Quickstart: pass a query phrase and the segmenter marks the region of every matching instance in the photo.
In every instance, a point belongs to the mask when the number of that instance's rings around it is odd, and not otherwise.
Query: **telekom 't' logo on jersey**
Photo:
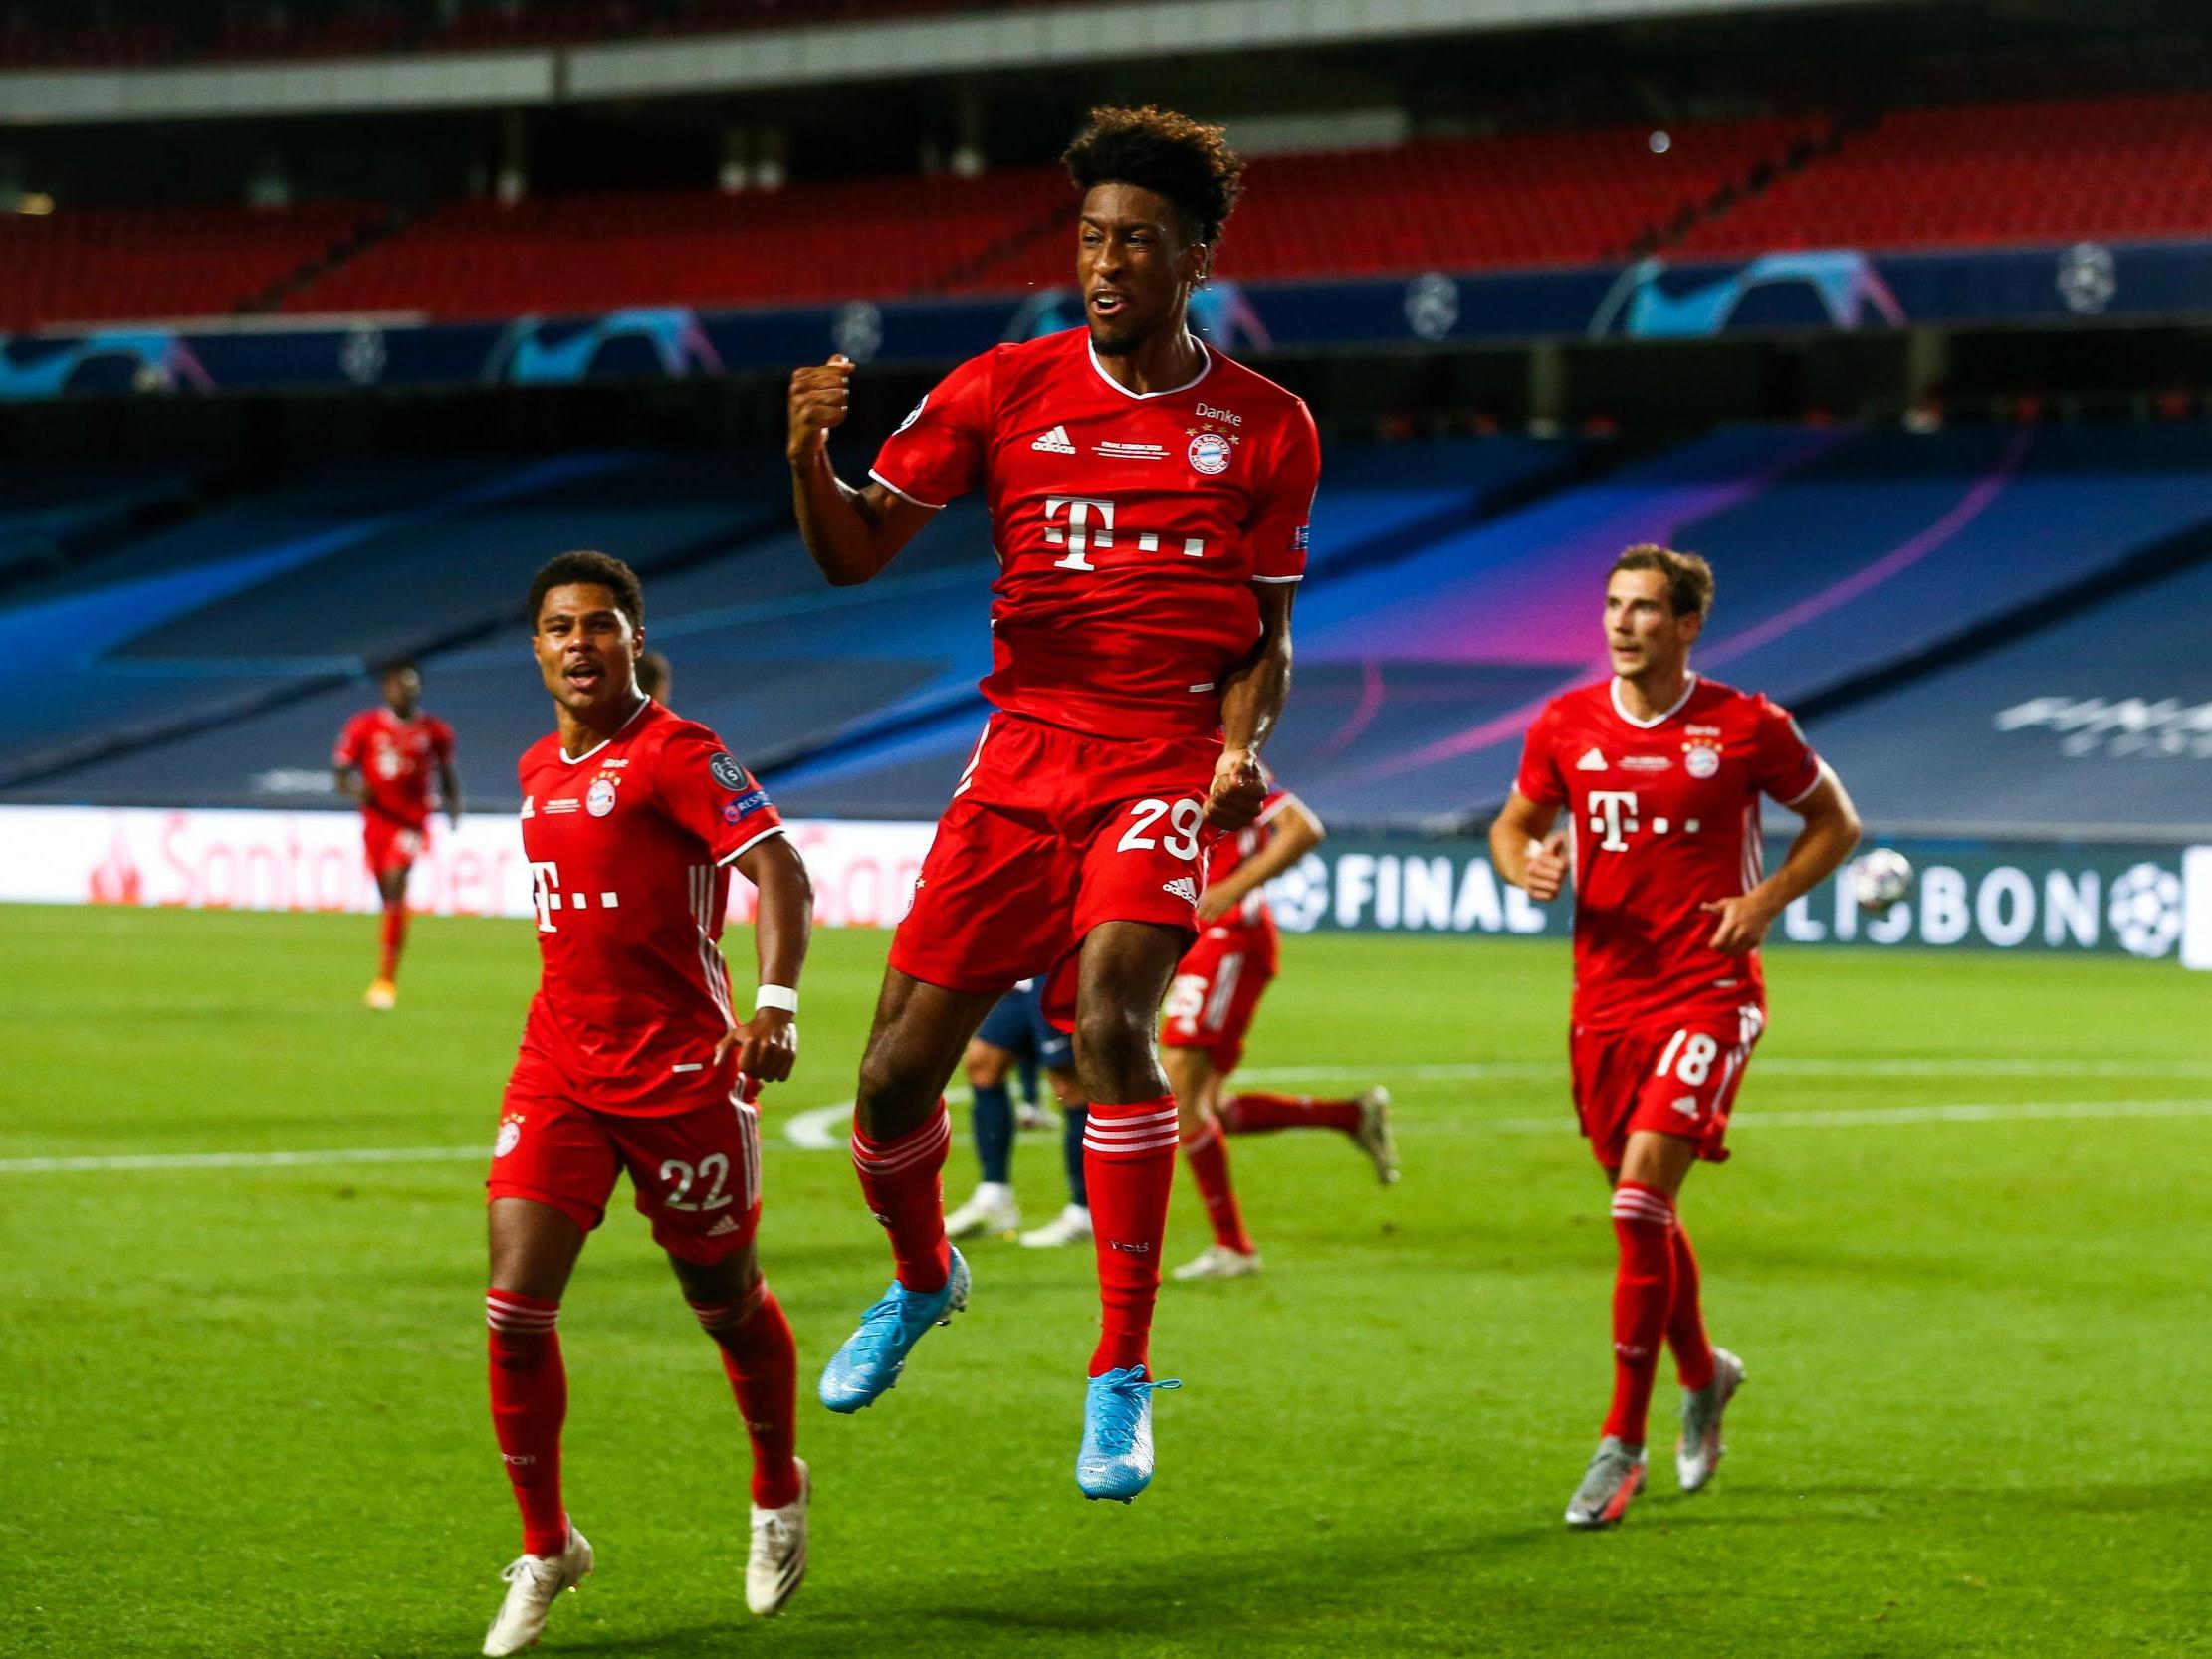
[[[1048,497],[1044,508],[1046,544],[1067,549],[1065,556],[1053,562],[1059,568],[1089,572],[1098,568],[1085,557],[1091,551],[1115,547],[1116,505],[1105,499]],[[1161,543],[1159,532],[1140,532],[1135,547],[1141,553],[1158,552]],[[1189,557],[1202,557],[1206,549],[1203,537],[1184,537],[1181,552]]]
[[[551,909],[559,902],[555,894],[559,884],[556,864],[552,861],[533,861],[530,866],[533,883],[533,896],[539,932],[548,933],[559,931],[551,921]]]
[[[1588,798],[1590,810],[1589,830],[1600,837],[1600,850],[1619,851],[1627,849],[1626,835],[1635,833],[1642,827],[1638,818],[1638,797],[1635,791],[1593,791]]]

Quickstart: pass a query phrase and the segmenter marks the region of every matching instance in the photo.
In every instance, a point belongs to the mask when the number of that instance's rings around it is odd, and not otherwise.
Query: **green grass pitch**
[[[1685,1193],[1715,1336],[1748,1361],[1726,1466],[1702,1497],[1672,1490],[1669,1373],[1656,1400],[1654,1486],[1615,1534],[1572,1535],[1559,1524],[1605,1404],[1612,1240],[1601,1181],[1565,1116],[1565,952],[1545,943],[1294,938],[1249,1057],[1258,1074],[1391,1084],[1401,1105],[1406,1181],[1385,1193],[1334,1137],[1238,1140],[1233,1167],[1268,1269],[1257,1282],[1165,1288],[1155,1357],[1187,1387],[1158,1401],[1161,1476],[1134,1508],[1084,1504],[1071,1479],[1094,1303],[1088,1255],[978,1245],[973,1311],[925,1341],[899,1389],[851,1420],[811,1403],[812,1375],[889,1270],[844,1158],[783,1141],[788,1113],[848,1095],[884,936],[823,934],[807,976],[801,1077],[771,1098],[763,1257],[801,1341],[801,1446],[817,1479],[812,1578],[782,1620],[761,1625],[742,1607],[746,1457],[726,1385],[624,1194],[587,1253],[565,1306],[570,1506],[600,1550],[600,1573],[553,1611],[547,1654],[1035,1655],[2106,1655],[2206,1650],[2206,1173],[2212,1162],[2212,981],[2125,961],[1775,951],[1773,1027],[1742,1092],[1730,1165],[1698,1171]],[[364,1014],[373,920],[10,908],[0,1202],[0,1651],[12,1656],[428,1656],[475,1652],[518,1531],[483,1404],[481,1162],[536,961],[524,923],[419,923],[396,1015]],[[460,1148],[390,1163],[53,1169],[42,1158]],[[1017,1153],[1016,1184],[1037,1219],[1059,1203],[1056,1142],[1035,1137]],[[1197,1202],[1179,1178],[1169,1262],[1204,1243]],[[964,1140],[947,1173],[956,1200],[974,1177]]]

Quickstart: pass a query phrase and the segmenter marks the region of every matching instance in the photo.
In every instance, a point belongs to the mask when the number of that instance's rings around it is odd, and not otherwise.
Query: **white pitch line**
[[[1735,1130],[1856,1128],[1947,1124],[2212,1118],[2212,1097],[2149,1100],[1953,1103],[1906,1107],[1784,1112],[1747,1111],[1731,1122]],[[0,1160],[0,1176],[56,1173],[217,1169],[305,1168],[488,1160],[488,1148],[479,1145],[405,1148],[339,1148],[284,1151],[55,1156]],[[1399,1135],[1568,1136],[1577,1133],[1573,1117],[1565,1112],[1546,1118],[1415,1120],[1395,1126]],[[799,1149],[840,1149],[844,1140],[824,1134],[816,1141],[795,1141],[801,1119],[833,1119],[850,1111],[848,1102],[797,1115],[785,1126]]]
[[[1808,1058],[1777,1058],[1756,1063],[1761,1076],[1880,1078],[1974,1077],[2191,1078],[2212,1076],[2212,1061],[1988,1060]],[[1566,1067],[1560,1060],[1509,1060],[1505,1061],[1375,1066],[1339,1065],[1239,1069],[1237,1080],[1250,1083],[1307,1083],[1339,1080],[1436,1082],[1551,1079],[1566,1087]],[[802,1110],[785,1120],[784,1137],[791,1145],[808,1151],[839,1150],[846,1144],[853,1102],[848,1100]],[[968,1097],[966,1090],[952,1089],[947,1098],[956,1103]]]
[[[225,1152],[60,1156],[0,1160],[0,1175],[78,1172],[304,1167],[324,1167],[353,1164],[391,1164],[446,1161],[490,1157],[487,1146],[481,1145],[402,1148],[343,1148],[256,1152]]]

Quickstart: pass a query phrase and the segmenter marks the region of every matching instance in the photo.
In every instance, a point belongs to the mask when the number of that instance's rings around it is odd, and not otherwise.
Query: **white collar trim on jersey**
[[[641,696],[639,705],[617,729],[598,744],[578,755],[570,758],[556,742],[556,753],[563,763],[571,765],[579,764],[596,754],[614,740],[652,705],[652,699],[648,696]]]
[[[1698,677],[1693,671],[1686,675],[1685,687],[1674,705],[1648,720],[1639,719],[1628,712],[1622,699],[1620,678],[1616,675],[1610,686],[1612,702],[1618,716],[1628,724],[1641,729],[1655,728],[1669,720],[1685,706],[1697,687]]]
[[[1193,379],[1180,386],[1156,392],[1136,392],[1123,385],[1105,370],[1099,360],[1094,343],[1089,340],[1086,328],[1086,350],[1093,368],[1101,379],[1123,395],[1134,400],[1143,401],[1172,396],[1189,391],[1202,382],[1210,373],[1214,364],[1213,356],[1203,341],[1191,335],[1202,356],[1202,367]]]

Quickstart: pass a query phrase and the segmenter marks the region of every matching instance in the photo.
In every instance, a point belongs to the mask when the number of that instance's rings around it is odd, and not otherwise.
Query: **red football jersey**
[[[1729,957],[1708,944],[1717,922],[1700,904],[1745,894],[1761,877],[1760,795],[1795,804],[1822,779],[1821,763],[1788,713],[1761,697],[1693,676],[1680,703],[1648,724],[1623,713],[1615,681],[1556,697],[1540,714],[1527,735],[1516,787],[1530,801],[1567,807],[1575,898],[1575,1023],[1590,1029],[1620,1029],[1764,1003],[1758,956]]]
[[[419,713],[412,722],[402,722],[385,707],[356,713],[343,727],[333,753],[333,765],[358,767],[369,798],[363,810],[420,831],[427,825],[431,809],[435,768],[451,764],[455,744],[451,727],[433,716]]]
[[[731,862],[766,836],[781,833],[781,820],[765,792],[710,729],[648,701],[613,737],[573,759],[563,753],[557,731],[533,744],[519,762],[523,843],[531,869],[543,969],[523,1037],[523,1060],[551,1067],[552,1086],[600,1111],[641,1116],[674,1114],[728,1098],[731,1079],[711,1068],[714,1046],[735,1022],[729,974],[718,947],[726,914]]]
[[[1319,475],[1319,441],[1304,403],[1256,373],[1202,345],[1206,366],[1183,388],[1139,395],[1119,386],[1097,362],[1083,327],[1022,343],[1001,345],[962,365],[925,397],[881,450],[871,476],[905,498],[936,508],[975,488],[985,488],[1001,574],[994,585],[994,669],[981,688],[997,708],[1098,736],[1161,737],[1212,733],[1219,727],[1219,680],[1259,636],[1255,582],[1296,582],[1304,571],[1308,518]]]
[[[1244,829],[1218,836],[1209,849],[1207,876],[1209,886],[1223,882],[1247,859],[1257,854],[1272,833],[1272,820],[1296,798],[1271,779],[1258,816]],[[1263,885],[1247,894],[1236,911],[1220,921],[1272,932],[1274,925]]]

